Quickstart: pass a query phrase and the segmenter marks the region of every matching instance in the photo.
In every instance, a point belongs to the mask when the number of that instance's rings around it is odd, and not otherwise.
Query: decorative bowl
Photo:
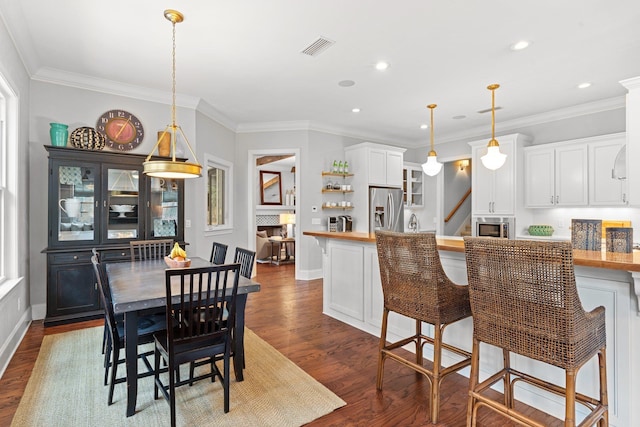
[[[192,261],[188,258],[182,261],[176,260],[173,259],[168,256],[165,256],[164,259],[166,264],[171,268],[185,268],[190,267]]]
[[[106,143],[105,136],[92,127],[80,127],[71,132],[69,139],[71,145],[76,148],[91,150],[102,150]]]
[[[530,235],[535,236],[550,236],[553,234],[554,230],[552,226],[548,225],[531,225],[528,229]]]

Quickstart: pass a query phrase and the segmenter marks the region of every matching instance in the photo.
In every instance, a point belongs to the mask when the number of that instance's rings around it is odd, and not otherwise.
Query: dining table
[[[129,262],[120,262],[106,263],[105,268],[112,296],[112,302],[115,314],[122,314],[124,318],[125,350],[127,397],[127,417],[134,415],[137,397],[138,360],[138,338],[137,327],[139,314],[166,307],[165,272],[168,267],[163,259],[154,259]],[[244,330],[246,301],[249,294],[260,290],[260,284],[240,275],[236,301],[235,334],[233,353],[234,370],[237,381],[243,381],[244,355]],[[197,268],[215,265],[205,259],[192,257],[190,268]],[[172,303],[179,303],[179,286],[177,282],[175,287],[172,286]],[[231,288],[226,291],[230,297]]]

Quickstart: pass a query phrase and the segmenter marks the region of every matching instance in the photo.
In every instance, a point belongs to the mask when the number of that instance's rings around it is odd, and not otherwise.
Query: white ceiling
[[[430,120],[426,104],[434,103],[436,143],[490,127],[491,115],[477,113],[492,106],[487,84],[500,83],[496,96],[498,130],[501,123],[548,120],[550,110],[587,112],[622,106],[625,90],[618,81],[640,76],[640,3],[636,0],[397,0],[242,0],[230,1],[198,0],[162,2],[155,0],[112,0],[105,2],[74,0],[0,0],[0,12],[33,78],[97,88],[152,94],[169,103],[171,86],[171,24],[163,17],[164,8],[174,8],[185,14],[185,21],[177,26],[177,90],[182,100],[203,101],[219,113],[221,121],[238,131],[264,128],[305,126],[410,147],[425,146],[430,133],[418,127]],[[336,43],[313,58],[300,52],[321,36]],[[532,41],[528,50],[512,51],[509,45],[523,38]],[[392,66],[382,73],[373,69],[377,60],[387,60]],[[353,87],[339,87],[338,81],[355,80]],[[584,80],[593,83],[589,89],[576,89]],[[352,107],[361,107],[361,113],[351,113]],[[452,119],[463,114],[466,119]]]

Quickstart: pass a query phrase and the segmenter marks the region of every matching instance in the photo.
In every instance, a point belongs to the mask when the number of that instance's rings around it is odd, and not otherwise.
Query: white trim
[[[234,167],[233,163],[205,152],[204,159],[205,174],[207,173],[208,167],[212,167],[225,170],[226,175],[224,197],[224,224],[217,226],[208,225],[208,220],[205,212],[204,231],[207,236],[213,235],[228,234],[233,233],[234,206],[233,193],[234,183],[233,185]],[[204,196],[208,204],[208,178],[204,188]]]
[[[8,337],[0,349],[0,379],[3,376],[8,366],[19,346],[19,345],[23,340],[28,330],[31,323],[31,311],[28,309],[23,312],[21,317]]]

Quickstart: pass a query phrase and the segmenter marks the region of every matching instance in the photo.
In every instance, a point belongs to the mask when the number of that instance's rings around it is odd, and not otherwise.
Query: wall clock
[[[134,115],[124,110],[117,109],[110,110],[101,115],[97,122],[96,129],[106,137],[106,145],[110,148],[116,151],[127,151],[136,147],[142,142],[144,135],[144,130],[140,120]]]

